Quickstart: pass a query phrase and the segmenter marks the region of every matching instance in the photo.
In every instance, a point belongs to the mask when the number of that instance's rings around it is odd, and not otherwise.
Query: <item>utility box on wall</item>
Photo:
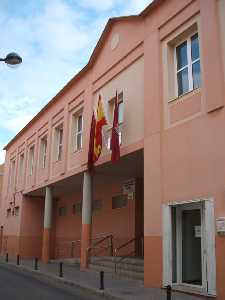
[[[216,222],[217,233],[221,235],[225,235],[225,217],[221,217],[217,219]]]

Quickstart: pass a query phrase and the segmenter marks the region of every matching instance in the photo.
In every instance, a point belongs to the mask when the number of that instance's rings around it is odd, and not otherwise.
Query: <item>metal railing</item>
[[[136,237],[129,240],[118,247],[114,250],[115,263],[114,268],[116,274],[117,272],[118,266],[123,260],[132,256],[135,256],[137,251],[136,246],[137,243],[139,245],[140,242],[141,254],[142,258],[144,255],[144,246],[143,241],[144,243],[143,236],[140,237]],[[134,248],[135,249],[129,252],[124,255],[120,256],[119,253],[121,250],[126,248],[132,244],[135,243]]]
[[[79,239],[75,240],[69,241],[63,241],[56,243],[56,256],[61,257],[59,256],[64,256],[68,258],[74,258],[76,253],[76,247],[78,249],[79,249],[81,242],[81,240]],[[78,252],[77,255],[79,252],[78,250],[77,252]]]
[[[91,246],[87,248],[88,255],[90,256],[92,250],[100,250],[97,253],[101,252],[103,250],[108,250],[109,248],[109,255],[112,256],[113,256],[113,235],[111,234],[106,235],[98,236],[92,239],[93,242],[93,240],[97,240],[96,242],[92,243],[92,245]],[[106,245],[101,245],[106,242],[108,244]]]

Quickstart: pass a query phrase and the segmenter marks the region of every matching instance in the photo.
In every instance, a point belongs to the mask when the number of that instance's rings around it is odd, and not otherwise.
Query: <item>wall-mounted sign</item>
[[[201,236],[201,226],[197,225],[199,226],[195,226],[194,229],[195,236],[196,238],[200,238]]]
[[[131,192],[127,194],[127,199],[130,200],[134,200],[134,194],[135,193]]]
[[[217,231],[218,234],[225,235],[225,217],[221,217],[220,219],[219,217],[216,221],[216,225]]]

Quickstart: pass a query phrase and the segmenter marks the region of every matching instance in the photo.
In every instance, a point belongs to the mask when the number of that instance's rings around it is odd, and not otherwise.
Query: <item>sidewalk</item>
[[[133,300],[139,299],[148,300],[166,300],[166,294],[164,290],[151,288],[144,288],[141,281],[123,279],[110,273],[105,273],[104,280],[104,291],[99,290],[100,282],[100,276],[99,272],[90,270],[86,271],[80,271],[78,265],[73,265],[66,263],[63,264],[63,278],[59,278],[59,263],[54,263],[44,264],[38,261],[38,270],[34,271],[34,261],[30,260],[21,260],[19,266],[16,265],[16,258],[9,258],[9,262],[7,264],[4,257],[0,257],[0,264],[11,269],[27,273],[31,276],[35,277],[41,280],[50,280],[55,282],[59,282],[91,292],[108,299]],[[207,298],[194,296],[176,292],[172,292],[172,300],[198,300],[205,299]]]

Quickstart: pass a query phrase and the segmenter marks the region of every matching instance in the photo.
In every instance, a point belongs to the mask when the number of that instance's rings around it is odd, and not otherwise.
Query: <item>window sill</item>
[[[82,152],[83,148],[78,149],[73,150],[73,152],[71,153],[76,154],[78,154],[76,153]]]
[[[201,92],[201,88],[197,88],[197,89],[192,90],[180,96],[169,100],[168,102],[169,104],[178,103],[182,102],[189,98],[193,95],[197,94]]]

